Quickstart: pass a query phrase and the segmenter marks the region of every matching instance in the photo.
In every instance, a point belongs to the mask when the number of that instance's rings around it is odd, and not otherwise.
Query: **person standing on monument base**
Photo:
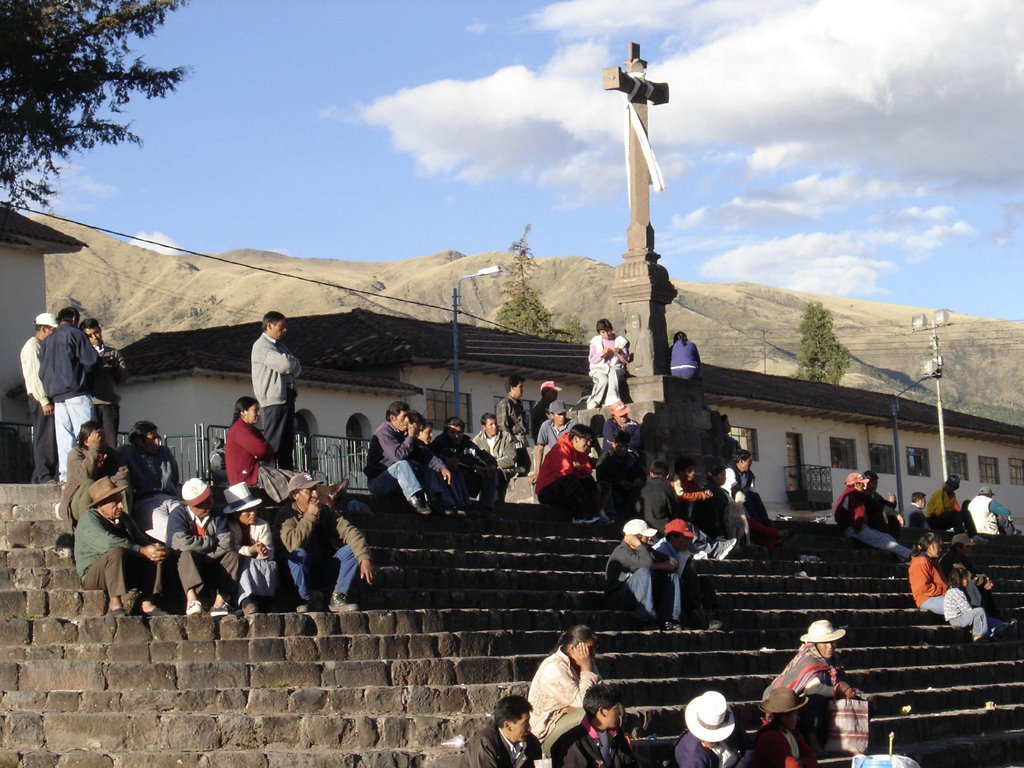
[[[56,483],[58,466],[53,404],[47,395],[40,376],[40,366],[41,344],[59,327],[56,319],[52,313],[41,313],[35,317],[35,334],[25,342],[20,354],[23,377],[28,399],[29,412],[33,427],[33,472],[31,480],[32,484]]]
[[[505,381],[506,397],[501,399],[497,404],[495,412],[498,427],[500,431],[509,435],[516,447],[517,467],[517,473],[521,475],[528,474],[531,464],[529,449],[530,441],[527,420],[524,407],[521,401],[525,379],[520,375],[510,375]]]
[[[592,409],[622,401],[621,393],[626,379],[626,366],[634,358],[629,349],[629,341],[623,336],[616,334],[610,320],[603,318],[596,322],[596,334],[590,341],[588,354],[589,374],[593,382],[593,387],[587,402],[587,408]]]
[[[263,334],[253,343],[251,354],[251,372],[255,396],[261,409],[262,429],[265,439],[274,448],[277,466],[282,469],[290,470],[294,469],[293,458],[295,404],[297,394],[295,379],[302,373],[299,359],[289,351],[282,340],[287,331],[287,321],[284,315],[275,311],[266,312],[262,322]]]
[[[127,367],[120,351],[104,343],[101,325],[94,317],[81,322],[79,326],[100,356],[100,362],[92,370],[91,390],[93,405],[92,419],[102,424],[107,445],[111,448],[116,448],[119,428],[120,396],[117,387],[128,379]]]
[[[92,404],[89,379],[92,370],[100,363],[100,357],[84,334],[77,326],[80,318],[77,310],[71,306],[61,309],[57,316],[58,328],[42,342],[40,358],[40,375],[47,396],[54,403],[54,418],[57,448],[59,480],[65,482],[67,475],[67,460],[82,424],[92,418]]]

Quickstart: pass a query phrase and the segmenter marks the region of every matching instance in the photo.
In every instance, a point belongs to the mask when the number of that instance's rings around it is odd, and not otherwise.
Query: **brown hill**
[[[47,219],[45,223],[90,245],[78,254],[47,256],[46,269],[49,306],[77,303],[86,315],[101,318],[111,343],[122,346],[155,330],[174,330],[255,321],[270,307],[293,315],[330,313],[358,307],[433,320],[450,319],[451,289],[459,277],[491,264],[510,265],[511,255],[502,251],[467,256],[451,251],[404,260],[369,262],[294,258],[271,252],[241,249],[205,257],[156,253],[70,223]],[[676,281],[679,295],[668,311],[669,330],[683,329],[699,346],[703,359],[720,365],[785,375],[794,373],[799,321],[806,300],[819,300],[834,313],[838,338],[850,348],[855,360],[843,384],[894,393],[916,380],[922,359],[929,355],[929,333],[911,333],[911,316],[931,309],[815,295],[747,283],[701,283]],[[1024,370],[1024,324],[956,314],[952,325],[939,331],[946,365],[942,396],[949,407],[1024,425],[1024,407],[1016,392]],[[601,262],[581,257],[539,258],[534,280],[546,305],[558,316],[578,315],[588,330],[599,316],[621,322],[608,288],[613,270]],[[462,310],[472,315],[493,320],[501,303],[501,278],[480,278],[462,283]],[[908,391],[910,397],[927,400],[934,398],[934,385],[927,382]],[[398,302],[394,297],[431,306]]]

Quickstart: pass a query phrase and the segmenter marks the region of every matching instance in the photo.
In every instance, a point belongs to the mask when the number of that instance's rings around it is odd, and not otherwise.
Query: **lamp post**
[[[899,442],[899,430],[898,426],[899,404],[899,399],[901,395],[924,380],[935,377],[931,375],[926,375],[904,388],[893,397],[892,408],[892,425],[893,431],[896,484],[897,490],[897,511],[902,517],[903,513],[903,494],[901,464],[901,456]]]
[[[459,417],[460,405],[459,370],[458,314],[461,294],[461,283],[465,280],[481,276],[496,275],[501,272],[500,266],[493,265],[481,269],[474,273],[460,277],[453,288],[452,301],[452,329],[453,359],[454,417]]]
[[[944,429],[944,423],[940,380],[942,376],[943,359],[940,352],[937,328],[950,325],[950,310],[936,310],[933,314],[930,325],[926,314],[920,314],[912,316],[912,331],[931,330],[932,357],[924,361],[922,371],[925,374],[924,378],[933,378],[936,382],[937,411],[942,475],[943,482],[948,476]]]

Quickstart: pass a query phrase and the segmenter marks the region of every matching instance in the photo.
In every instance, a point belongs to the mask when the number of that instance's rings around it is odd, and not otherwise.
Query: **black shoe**
[[[329,610],[336,613],[340,613],[354,611],[358,611],[358,605],[350,601],[347,595],[339,592],[334,592],[330,600]]]
[[[684,629],[680,623],[676,621],[669,621],[663,623],[660,628],[664,631],[680,631]]]
[[[423,492],[419,491],[409,498],[409,503],[418,514],[423,515],[431,515],[431,509]]]

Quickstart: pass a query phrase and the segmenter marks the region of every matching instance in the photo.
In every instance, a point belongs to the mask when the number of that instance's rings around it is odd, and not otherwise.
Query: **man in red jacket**
[[[868,499],[865,493],[868,481],[861,473],[855,472],[849,474],[846,480],[846,489],[837,501],[834,510],[834,518],[846,537],[855,539],[870,547],[890,552],[905,561],[910,559],[910,550],[902,546],[891,535],[875,530],[867,525],[867,506]]]
[[[572,512],[573,522],[589,524],[599,520],[604,501],[598,485],[592,476],[592,466],[590,462],[590,453],[594,440],[594,432],[588,427],[576,424],[559,438],[544,458],[537,476],[535,487],[538,498],[541,503],[567,508]]]

